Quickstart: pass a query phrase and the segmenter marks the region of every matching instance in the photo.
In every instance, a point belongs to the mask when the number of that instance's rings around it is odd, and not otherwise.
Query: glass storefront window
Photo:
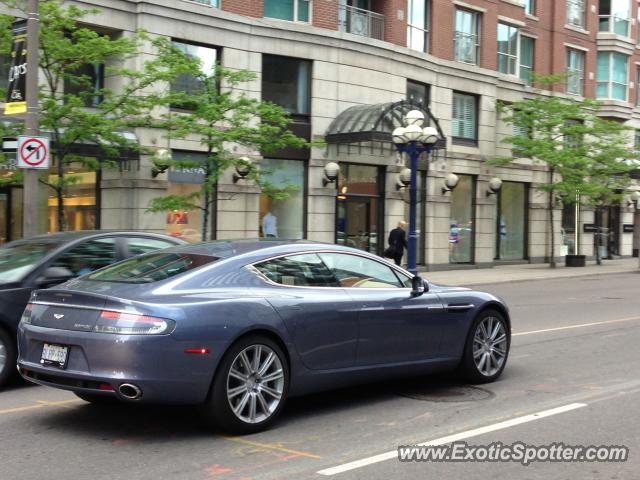
[[[96,218],[96,173],[76,164],[71,164],[65,167],[65,180],[69,181],[73,177],[75,182],[65,185],[63,198],[64,210],[65,231],[87,230],[97,229]],[[53,189],[48,189],[48,232],[59,232],[58,217],[58,201],[56,193]],[[58,181],[58,174],[51,173],[48,177],[48,183],[55,185]]]
[[[475,178],[470,175],[458,175],[459,181],[457,186],[451,193],[451,206],[449,238],[450,263],[473,263],[474,257],[475,210]]]
[[[526,234],[527,194],[527,189],[525,183],[507,182],[503,182],[502,187],[498,195],[498,199],[496,221],[496,244],[497,248],[496,259],[505,260],[517,260],[524,259],[526,254],[525,248]]]
[[[260,195],[260,237],[269,238],[302,239],[305,234],[304,230],[305,162],[294,160],[263,159],[260,165],[263,180],[267,181],[271,189],[288,189],[288,198],[281,200],[275,200],[265,193]]]
[[[562,240],[562,249],[560,253],[561,256],[567,255],[572,255],[576,254],[575,249],[575,230],[576,208],[576,204],[564,204],[562,214],[562,228],[561,232]]]
[[[202,240],[202,222],[203,212],[197,208],[192,210],[174,210],[166,212],[166,234],[193,242],[198,242]],[[205,169],[195,166],[179,168],[172,168],[168,173],[169,186],[166,195],[187,196],[201,192],[205,177]],[[207,160],[207,153],[172,150],[172,159],[179,162],[184,162],[184,165],[203,163]],[[209,216],[210,226],[215,215],[215,207],[210,206]]]

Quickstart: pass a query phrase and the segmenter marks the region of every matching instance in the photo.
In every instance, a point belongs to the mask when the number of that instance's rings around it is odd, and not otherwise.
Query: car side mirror
[[[417,275],[412,278],[412,288],[411,295],[415,297],[423,295],[424,293],[428,291],[428,286],[426,282],[419,276]]]
[[[48,267],[41,276],[36,279],[36,283],[38,287],[43,288],[47,288],[56,285],[60,284],[75,277],[72,271],[64,267]]]

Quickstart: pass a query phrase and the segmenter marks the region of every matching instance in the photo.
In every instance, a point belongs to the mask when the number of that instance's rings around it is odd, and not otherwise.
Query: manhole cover
[[[468,385],[442,384],[428,384],[426,385],[405,385],[397,391],[398,395],[417,400],[436,402],[465,402],[487,400],[495,395],[491,392],[479,387]]]

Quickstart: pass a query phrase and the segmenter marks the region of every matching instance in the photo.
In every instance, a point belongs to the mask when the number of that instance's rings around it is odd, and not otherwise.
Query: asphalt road
[[[323,479],[388,479],[392,478],[441,479],[640,479],[640,313],[639,274],[628,274],[490,285],[481,288],[505,297],[511,308],[514,334],[510,360],[500,381],[479,387],[459,385],[448,377],[423,377],[292,399],[274,429],[248,437],[225,437],[205,429],[191,409],[116,406],[99,408],[82,402],[69,393],[44,387],[19,385],[0,394],[0,480],[79,479]],[[394,453],[397,446],[431,441],[454,435],[474,445],[521,442],[538,445],[562,442],[566,445],[627,445],[631,456],[625,463],[535,463],[526,467],[518,463],[400,463]],[[549,416],[528,416],[545,411]]]

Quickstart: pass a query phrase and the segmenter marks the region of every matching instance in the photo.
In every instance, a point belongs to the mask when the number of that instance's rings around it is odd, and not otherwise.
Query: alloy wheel
[[[0,374],[2,374],[7,367],[8,357],[8,351],[7,347],[0,337]]]
[[[473,343],[473,357],[476,367],[481,374],[487,377],[491,377],[497,373],[505,362],[507,351],[507,337],[505,327],[501,320],[493,316],[487,316],[478,323],[474,336]]]
[[[234,359],[228,372],[226,389],[227,397],[231,409],[237,418],[246,423],[255,424],[267,420],[277,409],[282,400],[285,384],[285,375],[282,362],[274,350],[265,345],[258,344],[249,346],[240,352]]]

